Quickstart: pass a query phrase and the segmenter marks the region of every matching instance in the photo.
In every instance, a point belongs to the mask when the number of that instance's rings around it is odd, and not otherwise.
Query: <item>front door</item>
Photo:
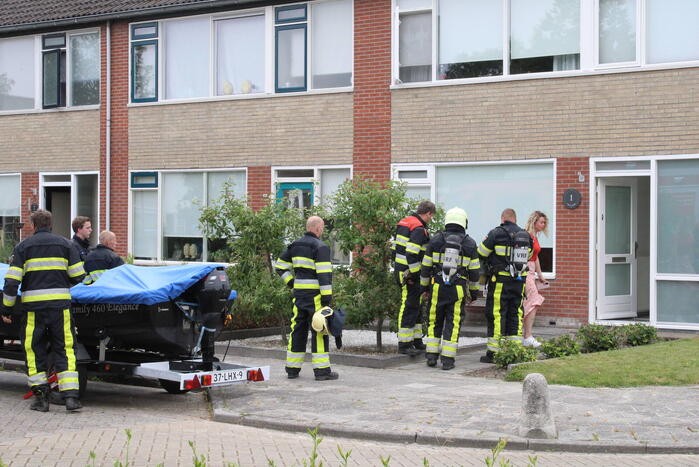
[[[637,314],[637,242],[636,221],[635,217],[637,204],[637,186],[635,178],[600,178],[598,182],[597,239],[598,237],[597,252],[598,278],[597,285],[597,319],[612,319],[635,318]]]

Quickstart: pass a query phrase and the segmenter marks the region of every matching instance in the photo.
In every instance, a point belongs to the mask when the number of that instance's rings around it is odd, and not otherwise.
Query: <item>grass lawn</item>
[[[699,338],[688,338],[648,345],[617,350],[578,355],[518,365],[504,378],[509,381],[521,381],[530,373],[542,373],[550,384],[557,384],[584,387],[629,387],[653,385],[675,386],[699,384]]]

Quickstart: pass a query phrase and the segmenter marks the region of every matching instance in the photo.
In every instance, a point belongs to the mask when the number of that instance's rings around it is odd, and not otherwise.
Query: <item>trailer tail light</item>
[[[201,386],[204,387],[211,386],[212,382],[212,375],[210,374],[206,374],[201,376]]]
[[[250,381],[264,381],[264,375],[262,371],[263,370],[259,368],[257,369],[252,369],[247,371],[247,380]]]
[[[198,376],[195,375],[194,378],[189,380],[185,380],[184,385],[184,389],[188,390],[197,389],[201,388],[201,386]]]

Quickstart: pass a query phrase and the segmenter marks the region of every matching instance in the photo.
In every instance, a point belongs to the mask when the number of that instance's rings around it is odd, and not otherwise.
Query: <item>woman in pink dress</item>
[[[546,215],[540,211],[534,211],[529,217],[525,228],[532,237],[533,245],[533,254],[528,264],[528,272],[525,285],[525,294],[523,328],[524,345],[536,348],[541,345],[532,335],[532,329],[537,309],[544,302],[544,298],[539,292],[539,287],[543,284],[548,287],[548,282],[543,278],[543,274],[538,257],[541,248],[537,237],[540,232],[544,232],[548,237],[548,220]]]

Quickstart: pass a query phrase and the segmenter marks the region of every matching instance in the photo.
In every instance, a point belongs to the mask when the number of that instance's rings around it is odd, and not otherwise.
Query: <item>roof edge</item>
[[[155,7],[145,9],[120,11],[111,13],[83,16],[56,20],[0,26],[0,36],[6,36],[15,33],[54,29],[72,26],[90,24],[115,20],[137,19],[162,15],[169,15],[179,13],[188,13],[196,11],[208,11],[224,9],[233,6],[266,6],[285,2],[270,0],[209,0],[205,2],[195,2],[186,4]]]

